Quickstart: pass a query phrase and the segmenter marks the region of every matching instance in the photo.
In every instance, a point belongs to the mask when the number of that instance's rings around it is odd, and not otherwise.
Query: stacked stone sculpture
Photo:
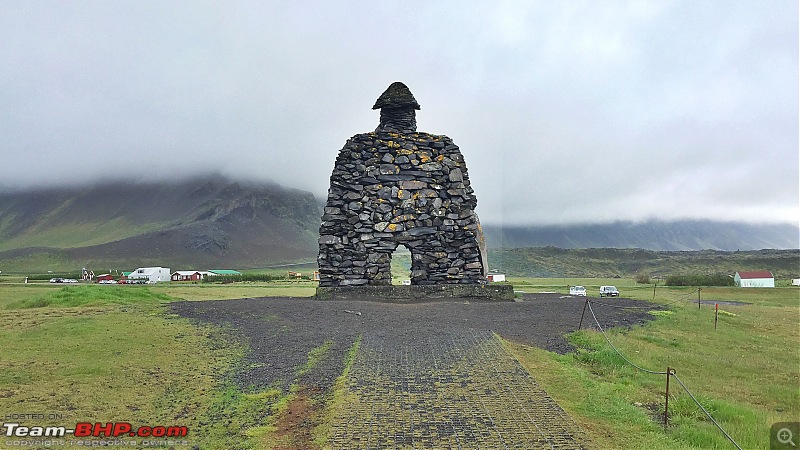
[[[404,83],[395,82],[377,100],[373,109],[380,109],[380,124],[374,132],[354,135],[340,151],[330,179],[330,187],[320,229],[319,252],[320,287],[375,285],[391,285],[390,265],[392,253],[401,245],[407,247],[412,254],[411,285],[479,284],[484,282],[486,268],[482,232],[475,210],[477,201],[470,184],[466,166],[459,148],[449,137],[416,131],[415,110],[421,108]]]

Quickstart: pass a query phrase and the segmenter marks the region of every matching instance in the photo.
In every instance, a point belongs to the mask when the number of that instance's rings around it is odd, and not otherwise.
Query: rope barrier
[[[652,306],[626,306],[614,305],[606,303],[595,301],[592,302],[596,305],[600,305],[619,309],[651,309],[654,307]]]
[[[700,403],[693,395],[684,384],[674,372],[670,375],[675,378],[679,383],[684,390],[703,412],[714,425],[723,433],[738,450],[743,450],[734,439],[724,430],[704,407]]]
[[[651,309],[655,306],[661,307],[665,307],[682,301],[693,301],[693,294],[689,294],[688,296],[684,296],[675,300],[662,304],[655,303],[654,305],[642,306],[624,306],[614,305],[597,301],[593,301],[594,304],[606,306],[614,308],[625,309]]]
[[[594,319],[600,331],[608,343],[615,352],[624,360],[629,364],[637,369],[647,373],[661,375],[665,375],[668,373],[664,371],[654,371],[640,367],[629,360],[616,348],[605,333],[596,316],[591,306],[591,302],[587,299],[588,308]]]
[[[654,371],[640,367],[632,362],[627,358],[615,347],[606,334],[599,322],[592,308],[591,302],[587,297],[586,304],[599,330],[607,342],[616,353],[626,362],[637,369],[649,374],[662,375],[667,375],[675,378],[684,390],[708,418],[725,436],[738,450],[742,450],[738,443],[734,440],[699,402],[680,379],[676,374],[674,369],[667,371]],[[665,424],[667,418],[665,413]]]

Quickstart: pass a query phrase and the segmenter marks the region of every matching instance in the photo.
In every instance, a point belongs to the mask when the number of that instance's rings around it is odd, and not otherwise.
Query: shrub
[[[649,274],[645,273],[640,273],[635,276],[635,282],[638,284],[650,284],[651,280]]]
[[[710,275],[671,275],[666,278],[665,284],[668,286],[734,286],[734,282],[733,278],[725,274],[712,274]]]
[[[81,279],[81,272],[64,272],[62,273],[57,273],[35,274],[29,274],[28,277],[29,281],[41,281],[48,280],[54,278],[60,278]]]
[[[241,275],[228,275],[210,276],[206,277],[205,281],[208,282],[222,283],[241,282],[245,281],[249,282],[262,281],[272,281],[285,279],[284,276],[264,274],[243,274]]]

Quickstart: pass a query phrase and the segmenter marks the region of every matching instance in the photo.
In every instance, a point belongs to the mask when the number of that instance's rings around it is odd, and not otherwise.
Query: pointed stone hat
[[[394,82],[384,91],[376,101],[372,109],[412,107],[416,110],[420,110],[420,106],[417,102],[407,86],[401,82]]]

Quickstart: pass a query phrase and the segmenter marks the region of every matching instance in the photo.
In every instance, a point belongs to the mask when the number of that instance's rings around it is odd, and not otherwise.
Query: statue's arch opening
[[[409,248],[404,244],[400,244],[391,254],[391,278],[392,284],[411,284],[412,258],[412,254]]]

